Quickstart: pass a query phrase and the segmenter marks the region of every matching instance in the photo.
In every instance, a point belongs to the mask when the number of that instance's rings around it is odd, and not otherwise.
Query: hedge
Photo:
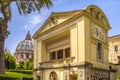
[[[20,78],[10,77],[4,76],[0,76],[0,80],[20,80]]]
[[[8,71],[4,74],[0,74],[0,80],[33,80],[33,76],[28,74],[20,73],[18,72],[20,71]],[[27,72],[32,72],[30,71],[24,71]],[[23,70],[22,72],[24,72]]]
[[[116,80],[120,80],[120,76],[119,78],[118,76]]]
[[[31,70],[9,70],[6,72],[14,72],[26,74],[32,75],[33,73],[33,71]]]
[[[23,77],[22,80],[33,80],[33,78],[29,78]]]
[[[25,77],[19,78],[12,77],[4,76],[0,76],[0,80],[33,80],[33,78],[29,78]]]

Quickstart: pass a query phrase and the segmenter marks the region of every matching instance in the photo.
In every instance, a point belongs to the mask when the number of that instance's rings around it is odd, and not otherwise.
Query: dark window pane
[[[50,55],[50,60],[55,60],[56,58],[56,53],[55,52],[51,52]]]
[[[65,58],[70,57],[70,48],[66,48],[68,49],[65,49]]]
[[[115,46],[114,49],[116,51],[118,51],[118,46]]]
[[[63,57],[63,50],[59,50],[58,52],[57,50],[57,59],[62,59]]]
[[[97,58],[101,60],[102,60],[102,56],[103,58],[102,53],[102,45],[103,44],[99,43],[97,45]]]

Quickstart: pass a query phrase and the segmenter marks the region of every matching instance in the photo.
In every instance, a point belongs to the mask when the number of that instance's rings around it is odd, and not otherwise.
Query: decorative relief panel
[[[69,69],[67,67],[64,71],[64,80],[69,80]]]
[[[57,16],[53,16],[52,18],[51,16],[51,27],[52,27],[58,24],[58,17]]]
[[[90,12],[93,17],[99,20],[99,21],[105,25],[106,25],[106,23],[104,17],[101,12],[97,10],[94,8],[90,8]]]
[[[91,69],[91,79],[89,80],[109,80],[109,73],[110,72],[101,70],[95,69]]]
[[[43,68],[49,68],[54,67],[52,63],[48,62],[44,63],[40,63],[40,67]]]
[[[107,32],[103,29],[97,25],[93,23],[90,24],[91,28],[91,35],[92,37],[101,41],[105,43],[107,42]]]
[[[43,78],[44,71],[42,70],[38,71],[36,73],[37,76],[40,76],[40,80],[44,80],[44,76]]]
[[[80,68],[78,70],[78,80],[84,80],[85,79],[84,75],[85,77],[85,70]]]
[[[86,80],[90,80],[90,74],[91,72],[89,67],[86,67],[85,73],[86,75]]]

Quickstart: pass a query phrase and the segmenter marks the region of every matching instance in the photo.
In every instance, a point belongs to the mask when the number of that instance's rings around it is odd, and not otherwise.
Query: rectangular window
[[[118,46],[116,46],[118,45],[114,46],[114,51],[116,51],[117,53],[118,49]]]
[[[51,52],[50,55],[50,60],[55,60],[56,58],[56,52],[54,51],[55,52]]]
[[[58,52],[57,50],[57,59],[62,59],[63,57],[63,50],[59,50]]]
[[[98,42],[97,45],[97,59],[102,60],[103,60],[103,51],[102,44]]]
[[[65,58],[70,57],[70,48],[66,48],[65,51]]]

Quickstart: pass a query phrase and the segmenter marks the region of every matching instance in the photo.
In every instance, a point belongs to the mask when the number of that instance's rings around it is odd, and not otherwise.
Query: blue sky
[[[109,36],[119,35],[120,33],[120,25],[119,27],[120,19],[120,0],[54,0],[53,8],[52,6],[49,10],[45,8],[41,9],[40,15],[38,12],[33,12],[30,14],[26,16],[24,15],[20,15],[19,16],[18,11],[14,3],[12,3],[12,18],[10,22],[8,24],[8,30],[10,31],[10,35],[8,37],[5,42],[5,48],[7,48],[12,54],[14,53],[17,46],[20,41],[24,40],[26,35],[29,29],[32,36],[41,26],[51,13],[52,12],[60,12],[65,11],[80,10],[88,6],[89,5],[96,5],[101,8],[107,17],[109,21],[110,25],[112,28],[109,32]]]

